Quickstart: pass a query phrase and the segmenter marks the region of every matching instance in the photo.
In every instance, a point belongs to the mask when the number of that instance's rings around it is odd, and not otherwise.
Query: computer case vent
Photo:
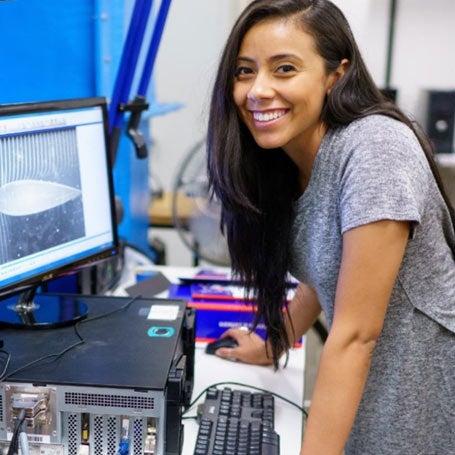
[[[127,409],[147,409],[151,410],[155,408],[155,401],[153,397],[128,396],[107,394],[74,392],[65,392],[65,405],[87,406],[108,407],[113,407]]]

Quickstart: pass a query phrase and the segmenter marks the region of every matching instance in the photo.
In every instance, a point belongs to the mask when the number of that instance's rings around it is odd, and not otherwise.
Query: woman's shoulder
[[[388,150],[391,153],[395,153],[399,150],[405,151],[406,154],[416,155],[421,155],[421,147],[415,134],[408,125],[399,120],[383,115],[373,114],[357,119],[346,125],[333,131],[331,144],[336,142],[341,154],[343,149],[349,155],[356,150],[363,150],[367,149],[372,152],[383,153]]]
[[[413,132],[406,124],[401,121],[385,115],[373,114],[355,120],[340,130],[340,133],[346,136],[350,136],[364,138],[368,138],[372,140],[379,138],[387,140],[391,138],[396,139],[401,136],[404,139],[414,138],[415,134]]]
[[[409,162],[409,160],[416,162],[426,162],[425,155],[414,132],[404,123],[388,116],[375,114],[357,119],[346,125],[330,131],[324,142],[320,159],[325,165],[343,168],[356,162],[361,161],[366,164],[370,162],[375,164],[378,160],[398,163]]]

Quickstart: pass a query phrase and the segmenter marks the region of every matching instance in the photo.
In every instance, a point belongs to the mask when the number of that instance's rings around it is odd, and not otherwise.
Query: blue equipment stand
[[[132,13],[118,70],[109,110],[109,117],[112,157],[117,193],[124,207],[124,211],[128,216],[119,225],[119,234],[141,250],[154,260],[154,254],[148,243],[148,237],[150,194],[148,174],[148,166],[147,135],[140,131],[142,113],[149,108],[146,97],[163,31],[170,6],[170,0],[162,0],[156,17],[138,86],[136,95],[132,99],[130,94],[133,81],[137,68],[147,26],[152,9],[153,0],[136,0]],[[133,142],[135,153],[135,158],[131,152],[131,147],[124,146],[121,140],[123,128],[126,124],[125,134]],[[129,118],[127,124],[124,117],[128,112]],[[143,129],[147,130],[149,125],[145,124]],[[122,153],[117,153],[120,148]]]

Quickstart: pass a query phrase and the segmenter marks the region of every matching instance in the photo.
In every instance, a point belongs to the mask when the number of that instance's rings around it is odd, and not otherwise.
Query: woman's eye
[[[291,72],[295,70],[295,67],[292,65],[288,64],[284,64],[278,67],[278,72],[283,73],[287,73]]]
[[[252,74],[253,72],[253,70],[251,68],[247,67],[238,67],[235,72],[235,76],[237,77]]]

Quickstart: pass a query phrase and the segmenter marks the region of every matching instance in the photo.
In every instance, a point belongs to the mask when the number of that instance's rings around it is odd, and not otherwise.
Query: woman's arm
[[[334,318],[332,326],[322,352],[309,415],[305,431],[301,455],[341,455],[351,430],[362,395],[368,374],[375,344],[381,332],[388,304],[404,253],[410,230],[408,222],[380,221],[353,229],[345,233],[343,239],[343,251],[336,292]]]
[[[293,298],[289,304],[286,314],[286,323],[287,331],[291,345],[295,343],[313,324],[316,320],[321,310],[316,294],[309,286],[299,283]],[[236,329],[229,329],[221,336],[230,336],[236,339],[239,345],[237,348],[221,348],[217,350],[216,355],[229,359],[236,359],[246,363],[262,365],[272,365],[271,350],[266,350],[264,340],[256,334],[247,331]]]
[[[294,297],[288,307],[285,317],[286,326],[288,335],[291,345],[292,345],[313,326],[321,312],[321,307],[315,291],[309,286],[299,282]]]

